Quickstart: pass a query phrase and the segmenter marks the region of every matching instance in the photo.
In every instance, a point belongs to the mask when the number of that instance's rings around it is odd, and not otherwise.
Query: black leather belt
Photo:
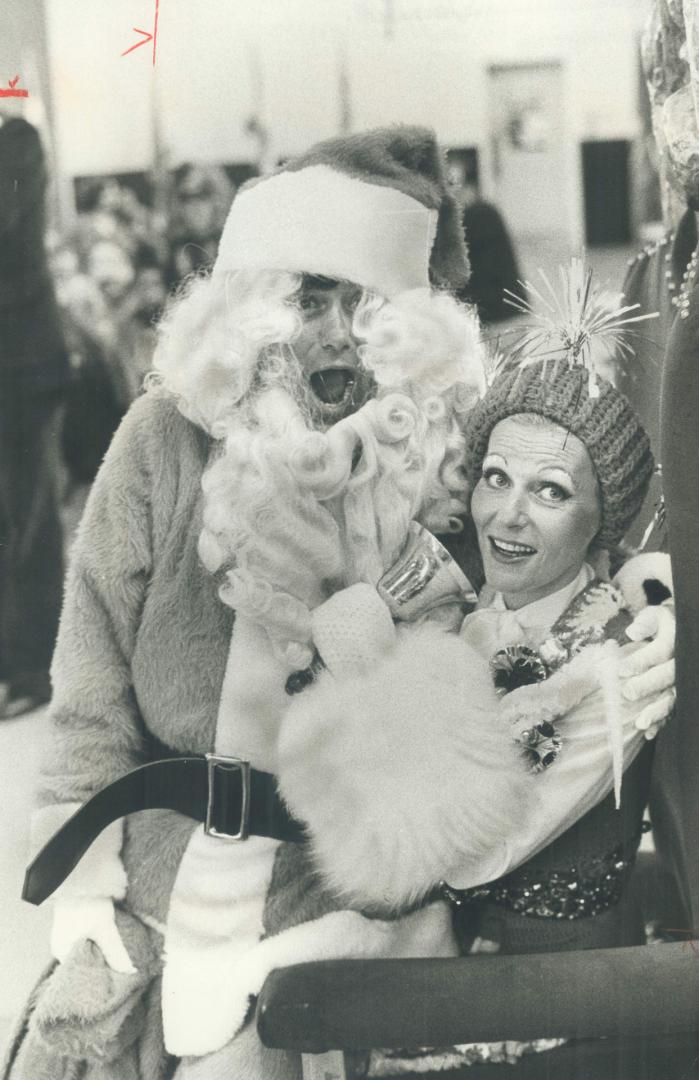
[[[183,756],[154,761],[130,771],[102,789],[82,805],[43,847],[26,870],[22,896],[30,903],[40,904],[55,891],[70,873],[102,830],[112,822],[126,815],[148,809],[172,809],[203,823],[207,834],[229,841],[243,840],[252,835],[297,842],[305,839],[304,826],[292,817],[278,794],[274,775],[251,768],[248,761],[210,754],[205,756]]]

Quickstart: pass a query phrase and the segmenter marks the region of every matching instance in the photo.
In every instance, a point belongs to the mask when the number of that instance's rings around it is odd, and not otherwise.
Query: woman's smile
[[[492,536],[488,536],[488,540],[490,544],[492,553],[494,558],[499,561],[510,562],[524,560],[536,554],[537,549],[528,545]]]

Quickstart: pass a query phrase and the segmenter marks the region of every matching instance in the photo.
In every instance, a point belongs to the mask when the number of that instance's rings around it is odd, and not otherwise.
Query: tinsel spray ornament
[[[539,267],[538,274],[542,283],[541,288],[529,281],[520,282],[528,300],[506,289],[506,302],[530,320],[518,333],[522,334],[510,350],[506,366],[524,368],[535,363],[542,363],[542,378],[546,378],[550,368],[554,374],[562,363],[569,368],[581,367],[588,371],[588,391],[590,399],[599,397],[598,378],[603,377],[597,345],[628,359],[635,354],[627,339],[633,325],[657,317],[658,313],[632,315],[641,305],[610,305],[609,294],[593,282],[593,270],[585,265],[584,259],[573,257],[569,265],[559,267],[560,291],[555,289],[546,273]]]

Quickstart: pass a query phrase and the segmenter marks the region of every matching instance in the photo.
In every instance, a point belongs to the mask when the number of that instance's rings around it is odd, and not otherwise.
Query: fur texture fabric
[[[255,1080],[302,1080],[301,1055],[266,1048],[260,1041],[254,1024],[250,1022],[241,1034],[217,1053],[204,1057],[188,1057],[182,1060],[175,1073],[173,1080]]]
[[[118,922],[121,935],[131,955],[138,958],[139,969],[132,974],[117,973],[111,970],[96,947],[89,940],[76,944],[70,963],[57,965],[48,979],[31,1019],[30,1029],[39,1041],[48,1046],[58,1055],[76,1059],[114,1060],[140,1036],[145,1019],[144,991],[159,968],[158,951],[154,944],[152,933],[130,914],[118,912]]]
[[[1,1075],[7,1075],[7,1070],[12,1069],[12,1076],[27,1080],[164,1080],[172,1075],[173,1061],[163,1054],[160,1018],[160,988],[157,980],[151,984],[136,1007],[140,1014],[138,1021],[139,1035],[130,1041],[119,1039],[120,1052],[115,1055],[85,1057],[81,1046],[78,1057],[58,1054],[51,1038],[44,1039],[33,1021],[34,1007],[46,990],[47,978],[40,983],[30,1007],[29,1029],[11,1047]],[[47,1027],[46,1034],[50,1034],[52,1029]],[[92,963],[100,963],[96,956]]]
[[[362,679],[322,674],[317,683],[294,701],[283,722],[280,737],[280,790],[293,812],[308,824],[320,868],[333,888],[350,901],[397,909],[417,900],[458,865],[482,863],[483,871],[499,858],[503,840],[527,811],[530,787],[507,728],[493,720],[498,704],[487,663],[459,639],[436,625],[425,624],[399,634],[395,650],[363,675]]]

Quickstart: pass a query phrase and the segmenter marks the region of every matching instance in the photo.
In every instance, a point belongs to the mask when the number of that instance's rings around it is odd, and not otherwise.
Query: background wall
[[[250,0],[160,1],[156,67],[152,68],[149,44],[124,57],[119,54],[140,39],[131,27],[151,29],[156,0],[45,0],[60,167],[71,175],[146,169],[152,164],[156,137],[171,165],[187,160],[236,162],[260,159],[271,163],[345,127],[356,129],[398,121],[433,125],[443,143],[480,148],[484,191],[494,195],[488,70],[494,65],[559,62],[562,73],[563,136],[569,153],[563,179],[566,205],[565,230],[572,240],[581,235],[582,217],[579,142],[585,139],[634,139],[639,133],[638,37],[647,6],[644,0]],[[269,134],[266,148],[246,128],[253,116]]]

